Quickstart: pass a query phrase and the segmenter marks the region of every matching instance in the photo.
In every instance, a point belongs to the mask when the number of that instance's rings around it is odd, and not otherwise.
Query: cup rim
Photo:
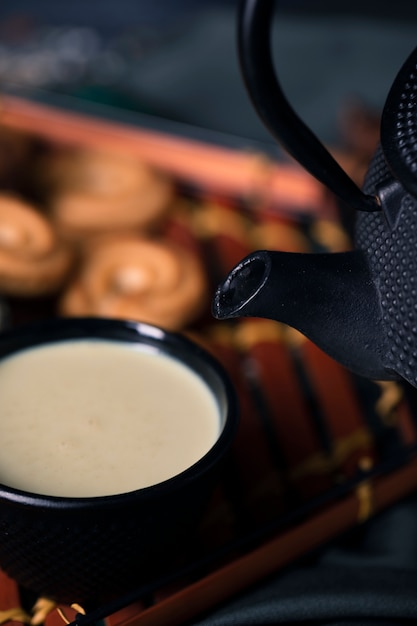
[[[58,496],[34,493],[6,485],[0,481],[0,498],[16,504],[23,504],[40,509],[81,510],[99,506],[108,507],[119,506],[137,499],[143,501],[160,497],[164,493],[172,492],[210,471],[227,452],[233,441],[238,426],[239,416],[237,394],[229,377],[221,363],[207,350],[180,332],[169,331],[158,326],[138,321],[104,318],[90,317],[57,317],[34,322],[0,332],[0,360],[27,348],[74,339],[98,339],[122,341],[129,343],[140,343],[154,346],[161,352],[177,359],[190,368],[189,359],[197,363],[221,385],[225,406],[223,427],[217,439],[210,449],[192,465],[179,473],[158,483],[145,487],[116,494],[79,497]],[[201,372],[192,370],[197,373],[214,393],[212,385],[206,380]]]

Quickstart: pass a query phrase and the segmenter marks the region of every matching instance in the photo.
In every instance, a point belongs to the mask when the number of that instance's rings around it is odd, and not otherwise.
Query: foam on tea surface
[[[183,471],[204,455],[218,438],[220,423],[219,413],[214,397],[202,379],[177,360],[132,344],[103,340],[72,340],[29,349],[0,361],[0,482],[10,486],[41,494],[75,497],[110,495],[130,491],[160,482]]]

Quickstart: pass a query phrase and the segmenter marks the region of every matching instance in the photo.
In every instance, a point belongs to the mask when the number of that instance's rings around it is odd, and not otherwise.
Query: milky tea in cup
[[[220,364],[206,350],[182,336],[147,324],[92,318],[51,320],[0,334],[0,567],[23,587],[64,604],[78,603],[91,608],[154,581],[178,571],[178,564],[192,554],[190,544],[221,475],[237,429],[238,413],[234,389]]]
[[[47,344],[25,350],[0,361],[0,480],[8,486],[40,494],[65,497],[90,497],[111,495],[151,486],[182,472],[203,456],[214,444],[219,434],[220,419],[214,396],[202,379],[179,361],[141,345],[106,340],[78,339]]]

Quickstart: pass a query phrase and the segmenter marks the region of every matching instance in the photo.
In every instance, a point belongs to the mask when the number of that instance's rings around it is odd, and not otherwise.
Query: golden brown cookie
[[[73,258],[71,249],[60,241],[52,226],[46,218],[37,211],[35,207],[15,196],[7,194],[0,194],[0,291],[5,295],[31,296],[49,293],[58,288],[71,268]]]
[[[140,160],[98,151],[82,150],[61,155],[55,164],[50,163],[50,205],[52,218],[59,230],[72,237],[81,237],[92,234],[132,229],[146,230],[158,223],[165,217],[175,196],[173,183],[170,178],[158,172]]]
[[[180,330],[193,321],[202,311],[207,301],[207,288],[205,272],[197,256],[189,250],[168,241],[154,240],[127,235],[114,238],[106,237],[96,242],[86,250],[86,256],[79,275],[66,291],[60,303],[60,312],[65,315],[79,316],[92,315],[136,320],[161,326],[169,330]]]

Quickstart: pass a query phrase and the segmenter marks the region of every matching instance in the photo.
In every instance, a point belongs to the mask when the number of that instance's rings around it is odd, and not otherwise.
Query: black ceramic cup
[[[0,360],[19,351],[53,342],[91,338],[145,345],[177,359],[201,377],[212,393],[219,409],[221,424],[219,438],[205,455],[181,473],[152,486],[116,495],[78,498],[37,495],[0,484],[0,567],[23,587],[64,604],[77,602],[85,606],[95,606],[165,572],[172,558],[175,563],[176,551],[182,551],[204,511],[235,434],[238,418],[237,404],[233,388],[219,363],[200,347],[182,336],[145,324],[113,320],[85,318],[52,320],[2,333],[0,337]]]

